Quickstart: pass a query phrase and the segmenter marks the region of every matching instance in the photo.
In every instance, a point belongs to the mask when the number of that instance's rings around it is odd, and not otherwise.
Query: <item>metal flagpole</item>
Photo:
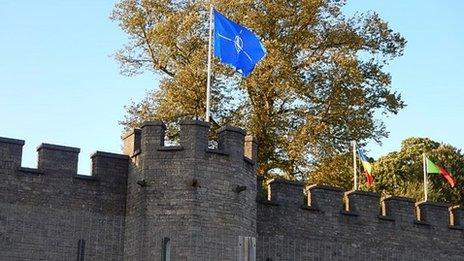
[[[426,154],[424,152],[423,155],[423,163],[424,179],[424,196],[425,194],[424,200],[427,201],[428,199],[428,188],[427,190],[428,185],[427,168],[426,158]]]
[[[211,86],[210,88],[211,82],[211,59],[212,39],[212,33],[213,27],[212,29],[213,23],[213,7],[214,6],[210,5],[209,24],[209,36],[208,57],[207,75],[206,104],[206,113],[205,120],[206,122],[210,122],[210,112]]]
[[[354,179],[354,190],[356,190],[358,189],[357,174],[357,168],[356,151],[356,142],[354,141],[352,141],[353,151],[353,163]]]

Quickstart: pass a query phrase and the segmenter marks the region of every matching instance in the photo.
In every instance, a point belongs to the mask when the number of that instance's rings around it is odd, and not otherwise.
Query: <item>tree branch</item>
[[[148,39],[147,34],[144,27],[142,25],[141,28],[143,35],[144,40],[152,60],[154,69],[160,70],[162,71],[171,77],[174,77],[175,75],[176,74],[172,72],[167,69],[166,66],[162,66],[159,60],[157,58],[156,60],[155,54]]]

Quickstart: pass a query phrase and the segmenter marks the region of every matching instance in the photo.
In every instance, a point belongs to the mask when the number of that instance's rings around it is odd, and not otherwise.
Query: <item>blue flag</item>
[[[241,72],[244,76],[248,76],[254,68],[257,63],[265,56],[265,49],[258,37],[247,28],[236,23],[230,20],[217,11],[213,9],[214,17],[214,54],[223,62],[231,65],[235,67],[237,71]]]

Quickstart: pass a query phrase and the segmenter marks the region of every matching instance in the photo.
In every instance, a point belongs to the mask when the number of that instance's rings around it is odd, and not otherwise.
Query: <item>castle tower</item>
[[[218,149],[208,149],[209,123],[198,121],[184,121],[180,123],[181,129],[179,146],[164,146],[165,126],[161,121],[146,122],[139,130],[135,130],[124,137],[124,153],[132,158],[128,177],[128,181],[125,234],[125,260],[236,260],[239,253],[239,237],[256,237],[256,182],[255,165],[257,146],[251,137],[245,138],[245,133],[241,128],[225,127],[218,130]]]

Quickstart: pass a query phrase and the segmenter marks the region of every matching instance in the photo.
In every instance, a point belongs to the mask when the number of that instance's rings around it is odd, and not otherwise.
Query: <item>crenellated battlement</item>
[[[87,241],[87,257],[91,260],[122,260],[123,253],[124,223],[129,156],[97,151],[91,157],[91,176],[81,175],[77,172],[79,148],[43,143],[37,147],[38,160],[36,169],[21,167],[21,162],[24,140],[0,138],[0,256],[7,260],[65,260],[76,259],[71,253],[76,253],[75,247],[78,242]],[[100,249],[111,248],[106,254]]]
[[[464,209],[460,206],[451,206],[447,204],[432,202],[416,202],[410,198],[393,196],[383,197],[376,193],[363,191],[345,191],[339,188],[316,184],[308,185],[298,182],[279,179],[271,179],[265,183],[268,199],[258,198],[257,218],[258,242],[257,260],[406,260],[462,260],[464,255],[463,240]],[[261,191],[262,178],[258,177],[258,187],[257,191]]]
[[[80,152],[80,148],[52,144],[44,143],[40,144],[37,148],[38,161],[37,162],[37,168],[29,168],[21,167],[22,151],[25,140],[20,140],[0,137],[0,169],[7,169],[14,172],[44,175],[44,176],[65,177],[72,177],[84,180],[91,180],[112,183],[117,178],[121,179],[117,182],[123,182],[127,177],[127,169],[129,158],[127,155],[119,154],[97,151],[90,156],[92,163],[91,176],[78,174],[78,156]],[[113,173],[113,176],[108,175],[109,172]],[[117,167],[117,173],[114,171]]]
[[[22,153],[22,149],[26,141],[16,139],[6,138],[0,137],[0,168],[7,169],[12,169],[19,168],[21,165]]]
[[[73,174],[77,174],[78,160],[78,156],[80,152],[79,148],[57,145],[43,143],[37,148],[38,156],[38,164],[37,166],[38,170],[44,173],[49,171],[68,172]]]
[[[140,164],[139,160],[143,158],[162,158],[166,157],[175,158],[193,158],[216,157],[226,157],[232,162],[240,163],[245,162],[252,164],[256,161],[257,153],[257,141],[251,136],[246,136],[246,132],[242,129],[229,126],[224,126],[217,130],[218,144],[217,150],[208,148],[210,123],[197,120],[184,120],[180,122],[180,137],[178,146],[165,146],[165,137],[166,125],[160,121],[155,121],[145,122],[140,129],[135,129],[127,133],[123,138],[123,152],[132,158],[133,162]]]
[[[315,212],[319,212],[326,216],[347,216],[353,219],[366,222],[377,222],[390,221],[403,225],[418,226],[430,226],[437,229],[462,229],[463,220],[463,208],[460,206],[450,206],[444,203],[430,202],[416,202],[410,198],[391,196],[381,198],[378,193],[363,191],[349,191],[345,192],[341,189],[333,187],[321,185],[314,185],[304,186],[302,182],[291,181],[280,179],[272,179],[267,182],[268,199],[260,202],[265,205],[279,208],[293,209],[289,211],[304,211],[309,210]],[[303,200],[306,196],[307,200]]]
[[[257,141],[251,137],[246,137],[246,132],[239,128],[225,126],[217,130],[217,149],[209,149],[210,123],[196,120],[185,120],[180,122],[179,146],[166,146],[165,137],[166,125],[160,121],[145,122],[140,128],[130,132],[123,137],[123,152],[131,158],[132,165],[129,172],[128,181],[126,220],[128,225],[126,229],[126,258],[132,260],[147,260],[155,252],[161,256],[160,249],[155,245],[173,234],[182,234],[185,239],[180,239],[179,255],[174,259],[203,260],[206,252],[213,256],[217,255],[217,246],[200,253],[190,244],[199,238],[208,241],[208,245],[217,245],[218,235],[229,239],[223,244],[236,245],[236,241],[230,241],[239,236],[256,236],[256,179],[255,164],[257,153]],[[149,244],[141,250],[134,245],[142,239]]]
[[[161,121],[150,121],[122,136],[122,154],[97,151],[91,155],[91,176],[77,174],[79,148],[43,143],[37,147],[38,161],[36,169],[21,167],[23,140],[0,138],[0,255],[15,260],[29,259],[62,260],[75,259],[73,255],[85,245],[84,257],[90,260],[148,260],[165,255],[169,241],[172,260],[237,260],[237,253],[244,250],[244,242],[256,242],[257,260],[462,260],[464,253],[464,208],[436,202],[416,202],[410,198],[394,196],[382,197],[377,193],[362,191],[345,191],[339,188],[315,184],[309,185],[296,181],[273,179],[266,181],[255,173],[258,151],[258,141],[240,128],[225,126],[217,130],[217,148],[209,149],[210,123],[196,120],[180,121],[179,145],[169,147],[165,141],[166,125]]]

